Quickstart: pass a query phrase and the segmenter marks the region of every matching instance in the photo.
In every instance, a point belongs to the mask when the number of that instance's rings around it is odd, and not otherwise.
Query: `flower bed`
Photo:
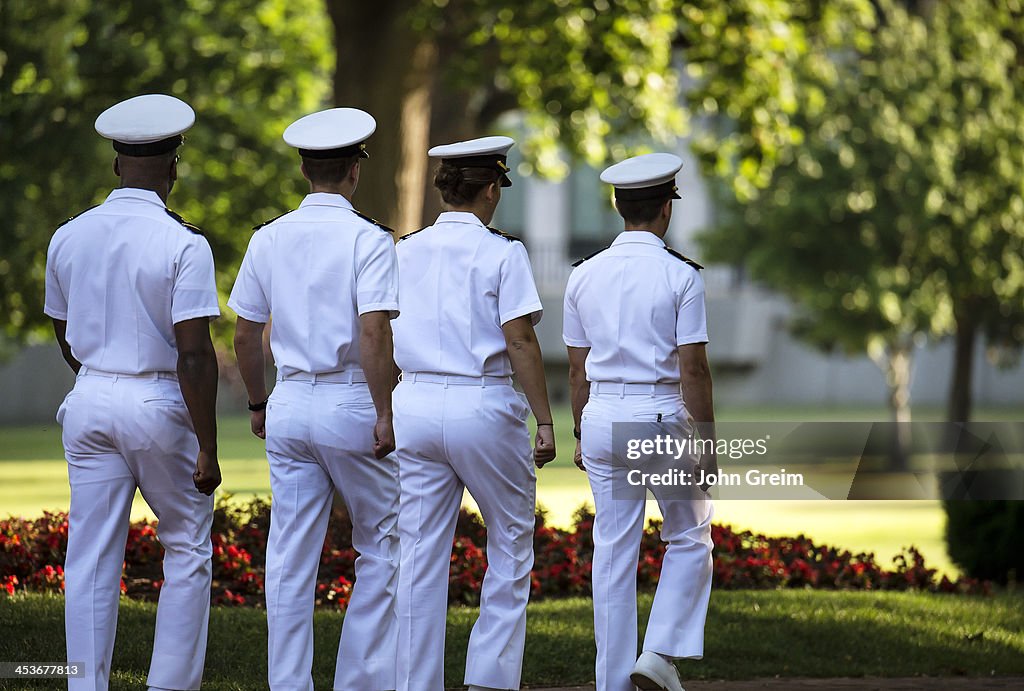
[[[911,546],[895,557],[891,570],[880,565],[872,554],[858,554],[815,543],[805,537],[770,537],[714,524],[714,588],[722,589],[812,588],[858,590],[919,590],[937,592],[988,593],[990,584],[963,578],[953,581],[926,566],[922,555]],[[266,541],[270,517],[270,502],[260,499],[241,505],[222,498],[216,508],[213,529],[213,604],[262,607]],[[0,595],[23,591],[60,592],[63,587],[63,567],[68,527],[66,513],[45,513],[38,519],[11,518],[0,521]],[[547,526],[543,512],[538,512],[535,536],[535,563],[532,575],[533,599],[589,595],[593,545],[592,536],[593,514],[583,507],[576,512],[574,529],[566,530]],[[356,554],[350,542],[351,524],[343,508],[335,508],[321,557],[316,598],[318,607],[345,609],[351,593]],[[449,598],[451,603],[478,604],[480,585],[486,571],[486,529],[478,515],[463,510],[458,519],[451,560]],[[155,600],[162,583],[162,554],[155,523],[138,521],[129,530],[121,588],[127,597]],[[638,588],[648,591],[656,587],[665,547],[658,537],[659,523],[651,520],[644,532],[638,565]]]

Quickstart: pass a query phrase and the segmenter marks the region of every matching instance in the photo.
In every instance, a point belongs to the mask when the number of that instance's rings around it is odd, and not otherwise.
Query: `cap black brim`
[[[509,178],[507,174],[503,173],[500,179],[500,186],[504,188],[511,187],[512,183],[511,179]]]
[[[351,145],[344,147],[329,149],[310,149],[298,148],[299,153],[302,157],[319,160],[345,158],[355,156],[359,158],[369,158],[369,154],[366,150],[364,142],[359,144]]]
[[[112,140],[113,149],[120,154],[133,157],[145,157],[162,155],[176,149],[182,144],[184,140],[183,136],[179,134],[154,142],[136,144]]]
[[[648,187],[634,188],[615,188],[615,199],[623,201],[643,201],[659,199],[680,199],[674,180]]]

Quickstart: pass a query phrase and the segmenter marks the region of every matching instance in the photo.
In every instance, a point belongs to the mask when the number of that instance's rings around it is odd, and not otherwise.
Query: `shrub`
[[[957,593],[988,593],[989,584],[972,578],[938,579],[917,550],[909,546],[893,559],[893,569],[882,568],[871,553],[854,553],[815,543],[805,536],[770,537],[721,525],[712,525],[714,588],[739,589],[810,588],[856,590],[914,590]],[[264,572],[271,503],[260,498],[241,505],[222,497],[216,506],[213,525],[213,604],[264,607]],[[62,592],[63,564],[67,538],[67,518],[63,513],[46,513],[38,519],[9,518],[0,522],[0,596],[26,591]],[[534,537],[535,560],[531,580],[533,599],[591,595],[590,581],[593,552],[593,513],[585,506],[576,512],[572,529],[566,530],[547,525],[544,511],[538,511]],[[351,522],[340,503],[335,505],[320,561],[315,601],[318,607],[345,609],[351,595],[357,553],[351,545]],[[462,510],[457,520],[449,577],[449,602],[477,605],[486,568],[486,527],[478,515]],[[162,586],[162,552],[155,523],[141,520],[130,525],[126,547],[122,591],[129,598],[155,600]],[[637,569],[638,589],[653,590],[658,582],[666,546],[659,538],[660,523],[652,520],[644,530]]]
[[[1024,573],[1024,502],[1014,501],[991,501],[947,500],[943,502],[947,515],[947,522],[945,534],[949,554],[952,560],[970,576],[1003,584],[1018,580]]]

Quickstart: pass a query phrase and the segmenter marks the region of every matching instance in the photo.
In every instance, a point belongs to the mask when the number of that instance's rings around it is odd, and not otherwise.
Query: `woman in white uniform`
[[[449,568],[455,525],[464,489],[472,493],[488,529],[488,569],[482,585],[480,614],[470,637],[465,682],[471,690],[519,689],[533,554],[535,466],[540,467],[555,457],[554,435],[541,356],[533,326],[541,319],[542,310],[525,247],[517,238],[488,227],[500,199],[501,187],[510,186],[505,158],[514,141],[507,137],[490,137],[431,148],[429,156],[441,158],[434,181],[447,208],[432,225],[407,235],[398,243],[400,317],[394,321],[395,360],[403,375],[394,399],[401,487],[399,526],[402,553],[397,607],[399,615],[398,689],[413,691],[441,691],[444,687],[444,649]],[[527,417],[532,409],[537,422],[536,443],[531,453]],[[513,371],[526,396],[512,387]]]

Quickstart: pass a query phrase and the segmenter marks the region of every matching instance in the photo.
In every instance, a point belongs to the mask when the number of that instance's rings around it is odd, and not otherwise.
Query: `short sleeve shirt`
[[[680,381],[677,346],[708,342],[703,281],[697,269],[668,251],[662,239],[647,231],[623,231],[609,248],[580,264],[570,275],[564,301],[563,341],[570,347],[589,348],[586,369],[587,380],[628,383],[672,383]]]
[[[543,312],[525,247],[521,242],[488,229],[473,213],[444,211],[433,225],[404,237],[397,245],[399,266],[401,315],[394,323],[395,360],[403,372],[424,372],[468,376],[510,376],[512,372],[502,326],[512,320],[529,315],[533,324],[539,323]]]
[[[273,314],[271,347],[278,370],[285,375],[297,372],[321,373],[360,368],[359,315],[381,310],[394,318],[399,312],[397,262],[392,234],[357,214],[344,195],[312,192],[297,209],[258,229],[252,236],[227,305],[240,316],[252,322],[267,323]]]
[[[135,374],[176,370],[177,358],[174,324],[191,319],[220,316],[212,252],[206,238],[171,215],[158,195],[150,190],[124,188],[113,191],[102,204],[80,215],[56,229],[47,252],[44,313],[67,324],[66,338],[75,358],[88,368],[124,374]]]

